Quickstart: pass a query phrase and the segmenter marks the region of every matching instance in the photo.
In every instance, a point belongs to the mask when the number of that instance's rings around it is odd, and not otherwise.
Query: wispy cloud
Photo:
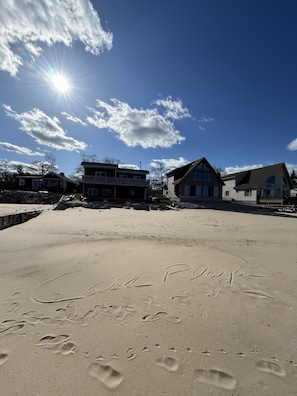
[[[134,164],[119,164],[119,166],[118,164],[119,168],[127,169],[131,169],[138,170],[140,169],[140,167]]]
[[[224,170],[224,174],[229,174],[241,172],[249,170],[256,169],[264,167],[264,165],[262,164],[254,164],[254,165],[234,166],[230,166],[225,168]]]
[[[133,147],[140,146],[144,148],[155,148],[159,147],[168,148],[180,143],[186,140],[175,127],[173,121],[191,116],[180,100],[174,102],[170,97],[166,100],[153,102],[158,106],[165,107],[164,113],[157,107],[149,109],[139,109],[130,107],[130,105],[117,99],[111,99],[111,105],[101,100],[96,100],[96,108],[88,108],[92,115],[87,118],[87,122],[100,129],[106,129],[117,134],[118,139],[122,140],[128,147]]]
[[[83,126],[87,126],[88,124],[80,119],[80,118],[74,116],[66,112],[62,112],[61,114],[65,116],[67,120],[72,121],[72,122],[81,124]]]
[[[38,0],[33,4],[31,0],[24,0],[20,1],[10,0],[1,1],[0,26],[0,69],[9,72],[13,77],[17,74],[20,67],[23,63],[22,55],[14,51],[13,45],[22,43],[33,58],[37,57],[42,51],[39,43],[44,43],[49,46],[59,42],[67,46],[71,46],[76,39],[85,45],[85,50],[95,55],[97,55],[105,49],[111,49],[113,37],[112,33],[105,31],[102,27],[99,17],[90,0],[61,1],[57,0]]]
[[[213,122],[214,120],[213,118],[209,117],[202,116],[204,117],[201,118],[197,120],[202,123],[206,123]]]
[[[190,162],[189,161],[182,157],[177,158],[179,159],[173,159],[175,158],[169,159],[154,159],[150,162],[150,166],[153,168],[157,168],[162,167],[160,168],[164,169],[164,173],[168,172],[172,170],[183,166],[188,164]]]
[[[7,116],[11,117],[20,123],[20,129],[26,132],[30,136],[39,144],[44,145],[59,150],[76,151],[85,150],[87,146],[84,142],[75,139],[66,135],[66,133],[60,125],[60,120],[56,117],[51,118],[39,109],[35,108],[28,112],[24,112],[19,114],[12,110],[10,106],[5,105],[6,112]]]
[[[155,104],[161,107],[161,106],[165,108],[165,113],[164,115],[166,118],[176,120],[184,118],[191,117],[191,114],[190,114],[188,109],[184,106],[181,100],[174,101],[170,96],[165,99],[162,99],[156,100],[152,103]]]
[[[296,151],[297,149],[297,138],[296,138],[287,145],[287,149],[291,151]]]
[[[0,159],[0,170],[4,170],[10,173],[12,172],[16,172],[18,167],[18,166],[22,166],[24,172],[29,172],[31,173],[37,171],[37,165],[33,164],[34,163],[31,164],[20,161],[7,161],[2,159],[1,161]]]
[[[12,152],[16,152],[14,153],[19,154],[31,156],[44,156],[44,153],[37,152],[33,152],[30,149],[16,145],[6,142],[0,142],[0,147],[1,147],[6,150]]]

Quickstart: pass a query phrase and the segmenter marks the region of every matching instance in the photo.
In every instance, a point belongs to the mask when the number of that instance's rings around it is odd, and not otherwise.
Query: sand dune
[[[20,225],[0,231],[1,256],[0,261],[0,362],[1,394],[6,395],[160,395],[297,395],[297,339],[296,335],[297,281],[296,215],[273,214],[269,215],[238,213],[209,210],[137,211],[130,209],[93,210],[82,208],[75,208],[60,212],[47,209],[38,217]]]

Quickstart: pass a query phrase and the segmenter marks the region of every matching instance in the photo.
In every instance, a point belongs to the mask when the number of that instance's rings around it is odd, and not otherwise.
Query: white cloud
[[[235,166],[226,167],[222,173],[223,174],[225,175],[230,174],[241,172],[249,170],[256,169],[264,167],[264,165],[262,164],[255,164],[253,165]]]
[[[4,169],[8,172],[16,172],[18,166],[22,166],[24,172],[28,172],[32,173],[32,171],[37,171],[37,167],[33,164],[29,164],[24,162],[18,161],[12,161],[0,160],[0,170],[3,169]]]
[[[140,169],[140,167],[134,164],[118,164],[119,168],[127,169],[131,169],[138,170]]]
[[[154,148],[159,147],[168,148],[185,140],[185,137],[181,136],[179,131],[174,126],[172,119],[176,120],[190,116],[186,108],[182,105],[181,101],[174,102],[170,98],[159,103],[155,102],[155,104],[165,106],[165,113],[160,112],[158,108],[146,109],[139,109],[130,107],[129,104],[116,99],[111,99],[111,105],[100,100],[95,101],[97,109],[89,108],[93,116],[87,117],[87,121],[91,124],[100,129],[105,128],[117,134],[118,138],[124,142],[129,147],[133,147],[140,146],[144,148]]]
[[[59,150],[75,151],[84,150],[88,146],[84,143],[66,135],[65,131],[61,128],[59,119],[56,117],[51,118],[39,109],[35,108],[31,111],[18,114],[10,108],[10,106],[5,105],[6,113],[9,116],[13,118],[20,123],[20,129],[24,131],[34,139],[39,144],[44,145]]]
[[[184,118],[191,117],[191,115],[186,107],[185,108],[180,100],[176,101],[172,100],[170,96],[165,99],[161,100],[157,100],[152,103],[158,106],[162,106],[166,109],[165,116],[166,118],[170,118],[176,120]]]
[[[222,173],[221,171],[221,175],[226,175],[230,174],[237,173],[249,170],[261,168],[265,166],[269,166],[273,164],[264,165],[262,164],[253,164],[255,165],[236,166],[234,166],[226,167]],[[289,173],[289,174],[295,169],[296,172],[297,168],[297,164],[293,164],[285,163],[286,167]]]
[[[287,145],[287,149],[291,151],[296,151],[297,149],[297,138],[296,138]]]
[[[160,168],[164,169],[164,173],[166,173],[172,170],[183,166],[188,164],[190,162],[189,161],[182,157],[177,158],[179,159],[154,159],[150,162],[150,166],[153,168]]]
[[[58,42],[70,47],[75,40],[81,41],[85,46],[85,50],[97,56],[104,48],[111,49],[113,37],[112,33],[105,31],[102,27],[99,17],[90,0],[40,0],[32,2],[32,0],[6,0],[1,2],[0,25],[0,69],[8,72],[13,76],[15,76],[23,62],[21,55],[14,52],[13,45],[23,43],[33,59],[41,53],[40,42],[50,46]]]
[[[8,151],[14,152],[18,154],[20,154],[32,156],[44,156],[44,154],[39,152],[32,152],[30,149],[16,145],[6,142],[0,142],[0,147]]]
[[[82,120],[77,117],[73,116],[70,114],[66,112],[62,112],[61,114],[67,117],[66,118],[66,119],[75,123],[78,123],[82,125],[83,126],[87,126],[87,123],[83,122]]]
[[[286,167],[289,173],[290,175],[294,169],[296,173],[297,171],[297,164],[292,164],[286,163]]]
[[[204,123],[213,122],[214,120],[213,118],[209,117],[208,118],[204,116],[202,118],[198,120],[199,122]]]

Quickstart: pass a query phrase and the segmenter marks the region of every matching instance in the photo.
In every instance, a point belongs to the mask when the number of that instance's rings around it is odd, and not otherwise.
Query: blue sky
[[[297,2],[292,0],[73,0],[39,0],[33,4],[28,0],[8,0],[0,4],[0,161],[13,169],[18,163],[26,167],[36,161],[44,161],[48,152],[55,157],[59,172],[71,175],[80,164],[84,156],[96,156],[98,160],[108,157],[118,159],[122,163],[150,170],[155,161],[161,161],[166,169],[172,169],[204,156],[214,166],[230,172],[285,162],[289,171],[297,168],[297,23]]]

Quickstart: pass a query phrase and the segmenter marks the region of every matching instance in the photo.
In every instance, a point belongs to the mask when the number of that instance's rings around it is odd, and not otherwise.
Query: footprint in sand
[[[176,372],[179,368],[178,360],[172,357],[164,357],[166,358],[161,358],[156,360],[156,364],[161,367],[162,367],[168,371],[172,372]]]
[[[104,365],[97,363],[92,363],[89,368],[88,373],[91,377],[95,378],[98,380],[108,388],[111,389],[115,389],[119,386],[123,379],[123,377],[121,373],[115,370],[109,365]]]
[[[22,329],[25,325],[26,324],[23,323],[19,324],[13,325],[5,329],[1,330],[0,331],[0,336],[8,334],[11,334],[16,332]]]
[[[281,366],[281,365],[275,362],[270,361],[266,360],[261,360],[256,363],[256,367],[258,370],[263,372],[272,374],[279,377],[284,377],[286,376],[286,372]]]
[[[77,347],[75,343],[69,341],[70,337],[70,335],[61,335],[55,336],[51,335],[47,335],[40,339],[40,340],[34,345],[41,346],[46,349],[51,349],[53,353],[59,353],[63,355],[67,355],[76,353],[77,349]]]
[[[179,323],[181,322],[181,318],[179,317],[175,317],[170,315],[166,312],[159,311],[154,314],[150,315],[146,315],[142,317],[142,321],[147,322],[152,322],[161,319],[163,319],[167,321],[175,323]]]
[[[90,322],[90,318],[91,319],[94,317],[95,313],[93,310],[89,310],[84,316],[82,322],[82,327],[88,326]]]
[[[8,354],[6,353],[0,353],[0,366],[7,360],[8,356]]]
[[[75,343],[73,342],[64,342],[64,343],[56,345],[53,349],[53,353],[59,353],[65,356],[66,355],[68,355],[73,354],[77,352],[77,347]]]
[[[216,370],[212,370],[196,369],[195,372],[196,377],[200,383],[202,383],[215,386],[215,387],[227,390],[233,390],[236,386],[236,381],[233,376],[230,375],[224,372]]]
[[[41,346],[49,348],[52,348],[58,344],[68,341],[70,339],[70,335],[61,335],[57,336],[51,335],[47,335],[43,337],[34,345]]]
[[[15,313],[18,308],[19,308],[21,304],[17,302],[12,302],[14,303],[11,303],[8,310],[7,309],[7,314],[11,314]]]

